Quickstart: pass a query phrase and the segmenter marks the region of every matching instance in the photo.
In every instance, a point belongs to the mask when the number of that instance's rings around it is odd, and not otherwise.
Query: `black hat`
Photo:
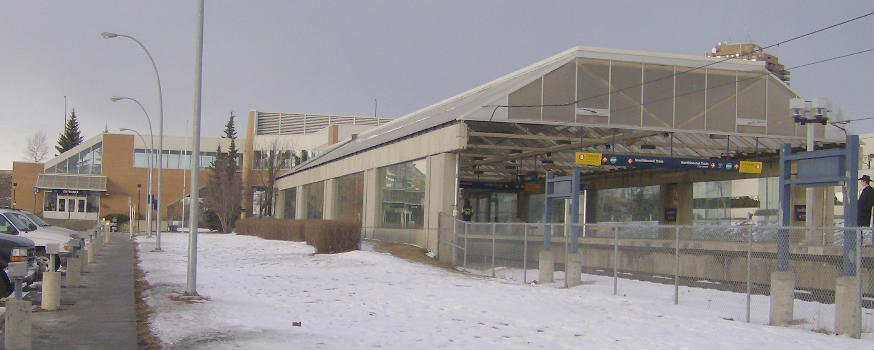
[[[872,179],[866,174],[867,175],[862,175],[858,180],[869,182],[871,182]]]

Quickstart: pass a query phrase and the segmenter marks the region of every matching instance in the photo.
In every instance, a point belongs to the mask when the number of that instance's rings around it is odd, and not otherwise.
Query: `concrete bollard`
[[[81,281],[81,264],[79,261],[80,257],[72,257],[72,256],[67,259],[66,287],[71,288],[76,288],[80,287]]]
[[[836,278],[835,297],[835,304],[836,308],[835,317],[835,332],[838,334],[847,334],[859,339],[858,331],[859,329],[857,314],[859,310],[857,309],[856,300],[858,297],[858,293],[855,276],[844,276]]]
[[[770,320],[769,324],[777,326],[788,325],[792,323],[794,315],[794,292],[795,282],[794,273],[786,271],[776,271],[771,274],[770,294],[771,292],[770,305]]]
[[[104,235],[103,243],[108,245],[110,242],[110,240],[111,236],[109,232],[105,232]]]
[[[58,310],[60,303],[60,285],[61,273],[57,272],[50,272],[48,271],[43,273],[41,307],[45,310]]]
[[[95,258],[96,250],[93,246],[94,245],[90,242],[86,244],[86,249],[85,249],[87,257],[87,262],[89,263],[93,263],[95,262]]]
[[[582,258],[579,253],[569,253],[568,257],[568,261],[566,265],[566,287],[568,288],[576,286],[581,284]]]
[[[539,283],[554,283],[554,267],[555,259],[554,252],[550,251],[541,251],[539,254]]]
[[[31,309],[32,305],[30,301],[15,299],[7,299],[6,304],[4,338],[4,348],[7,350],[16,350],[31,349],[32,345],[32,328]]]
[[[85,272],[87,265],[88,261],[87,260],[87,255],[88,253],[86,249],[81,249],[79,252],[79,256],[78,260],[80,261],[80,272]]]

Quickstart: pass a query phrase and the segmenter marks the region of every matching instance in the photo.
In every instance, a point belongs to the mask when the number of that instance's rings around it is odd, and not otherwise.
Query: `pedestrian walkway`
[[[39,311],[33,313],[33,329],[32,348],[37,349],[137,349],[137,330],[134,293],[134,246],[127,233],[111,233],[111,242],[103,247],[95,258],[95,262],[87,265],[82,276],[82,288],[61,288],[61,309],[57,311]]]

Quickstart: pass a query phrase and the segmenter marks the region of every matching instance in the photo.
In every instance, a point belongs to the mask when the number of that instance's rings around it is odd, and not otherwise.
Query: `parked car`
[[[38,230],[43,230],[47,231],[60,233],[69,235],[71,239],[75,239],[80,241],[80,247],[85,247],[85,240],[84,236],[80,233],[74,230],[69,229],[61,226],[52,225],[46,222],[38,216],[28,211],[20,209],[16,209],[27,219],[33,223],[38,226]]]
[[[74,239],[67,233],[54,232],[47,230],[39,230],[39,226],[30,221],[27,217],[18,210],[7,208],[0,208],[0,216],[4,217],[15,229],[14,234],[32,240],[35,245],[35,254],[42,259],[48,260],[46,249],[46,244],[56,243],[59,247],[59,252],[55,264],[57,270],[71,253],[71,244],[79,239]]]
[[[15,226],[4,216],[0,216],[0,297],[8,297],[14,290],[14,286],[8,276],[8,264],[14,260],[19,261],[19,259],[26,261],[28,264],[27,274],[24,279],[24,282],[29,285],[40,280],[44,267],[35,256],[35,244],[32,240],[19,236],[19,232]]]

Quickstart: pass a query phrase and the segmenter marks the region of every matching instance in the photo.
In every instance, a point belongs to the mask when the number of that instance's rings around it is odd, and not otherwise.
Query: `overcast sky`
[[[765,46],[873,11],[871,1],[560,1],[205,1],[202,136],[219,136],[231,110],[238,116],[237,129],[242,137],[249,109],[277,112],[372,115],[376,98],[380,117],[397,117],[456,94],[577,45],[696,55],[704,55],[719,41],[752,41]],[[0,11],[0,169],[11,169],[13,160],[25,160],[26,137],[44,130],[52,150],[63,127],[65,105],[76,110],[84,138],[90,138],[106,128],[115,133],[121,126],[149,133],[143,114],[134,103],[109,101],[113,94],[138,98],[148,110],[158,134],[158,99],[154,73],[144,53],[134,42],[121,38],[103,40],[99,33],[109,31],[135,36],[148,48],[157,63],[162,79],[166,135],[190,135],[193,112],[196,1],[127,1],[4,1]],[[829,97],[847,119],[871,117],[874,94],[874,55],[868,53],[792,71],[792,87],[805,97]],[[767,51],[789,67],[874,47],[874,15]],[[851,123],[855,133],[872,133],[873,121]]]

